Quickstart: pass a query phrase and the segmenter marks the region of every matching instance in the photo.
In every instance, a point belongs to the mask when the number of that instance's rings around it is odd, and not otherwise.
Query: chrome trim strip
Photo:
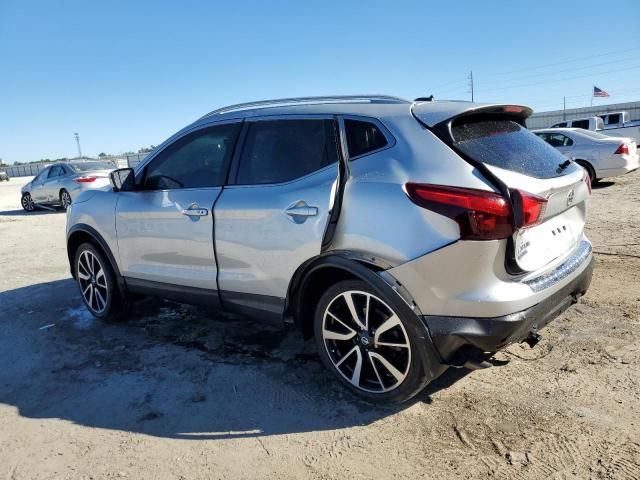
[[[592,247],[589,241],[582,240],[574,255],[565,262],[553,270],[543,275],[532,280],[523,282],[528,285],[535,293],[539,292],[554,285],[568,276],[580,267],[590,256],[592,252]]]

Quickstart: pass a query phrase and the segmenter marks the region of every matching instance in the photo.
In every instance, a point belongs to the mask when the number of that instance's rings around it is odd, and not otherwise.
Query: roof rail
[[[203,119],[217,114],[221,114],[241,110],[254,108],[282,106],[302,104],[342,103],[366,102],[369,103],[409,103],[407,100],[397,97],[385,95],[351,95],[349,96],[321,96],[299,97],[269,100],[257,101],[237,104],[224,107],[212,111],[199,118]]]

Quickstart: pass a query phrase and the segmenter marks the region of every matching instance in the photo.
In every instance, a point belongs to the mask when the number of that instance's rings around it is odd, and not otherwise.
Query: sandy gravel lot
[[[639,171],[596,188],[590,202],[588,232],[597,252],[597,269],[589,295],[543,331],[543,341],[533,349],[516,344],[497,356],[506,363],[484,371],[448,373],[411,404],[395,409],[373,407],[357,400],[335,383],[317,359],[312,342],[303,342],[297,332],[283,332],[241,319],[227,318],[198,308],[155,300],[138,303],[127,324],[107,325],[96,322],[86,312],[67,268],[64,233],[65,215],[59,212],[24,214],[19,205],[20,178],[0,185],[0,479],[107,479],[325,478],[378,479],[401,478],[636,479],[640,477],[640,177]]]

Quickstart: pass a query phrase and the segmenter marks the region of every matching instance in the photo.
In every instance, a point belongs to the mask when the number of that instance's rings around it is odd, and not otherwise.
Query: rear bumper
[[[638,154],[637,154],[632,157],[628,157],[624,159],[624,165],[618,167],[612,168],[599,168],[596,173],[598,178],[612,177],[617,176],[621,176],[634,171],[640,168],[640,158]]]
[[[448,363],[460,349],[470,346],[485,352],[494,352],[512,343],[522,341],[532,333],[537,332],[575,303],[588,289],[592,276],[595,261],[592,256],[587,266],[581,273],[560,289],[536,305],[519,312],[497,317],[487,318],[480,318],[425,315],[421,317],[443,362]]]

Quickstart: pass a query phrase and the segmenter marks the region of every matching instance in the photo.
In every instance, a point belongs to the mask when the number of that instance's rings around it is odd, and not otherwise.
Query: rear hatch
[[[585,203],[590,193],[590,184],[584,170],[524,127],[524,120],[532,111],[525,107],[506,105],[479,106],[471,104],[468,109],[435,123],[429,111],[429,105],[417,104],[413,108],[414,115],[426,125],[461,156],[477,168],[504,196],[509,198],[513,209],[515,230],[509,243],[509,256],[507,264],[514,273],[534,272],[556,263],[571,254],[578,246],[583,236],[586,209]],[[535,222],[528,224],[523,203],[528,193],[538,197],[543,209]]]

